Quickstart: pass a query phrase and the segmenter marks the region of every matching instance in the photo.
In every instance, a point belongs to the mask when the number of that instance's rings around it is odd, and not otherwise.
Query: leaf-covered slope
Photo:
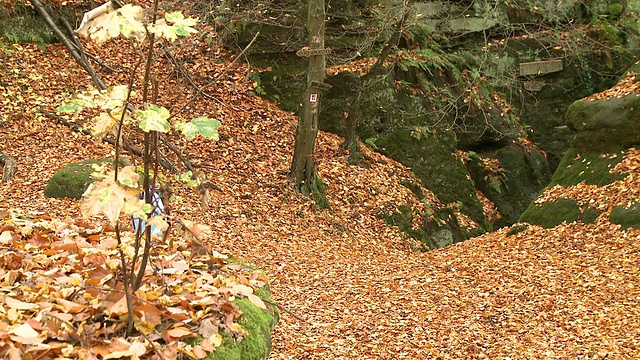
[[[216,99],[195,102],[196,110],[221,120],[220,142],[174,140],[221,190],[211,189],[204,211],[200,199],[181,189],[174,190],[185,199],[170,205],[173,213],[206,223],[214,230],[206,242],[217,251],[234,255],[267,270],[275,299],[306,321],[299,320],[284,312],[276,330],[271,359],[360,359],[499,358],[592,357],[631,358],[640,357],[640,284],[637,264],[640,260],[640,229],[621,230],[602,216],[590,225],[572,223],[545,230],[534,226],[509,237],[506,229],[428,253],[415,253],[398,232],[376,217],[381,208],[416,202],[414,195],[399,182],[411,179],[410,171],[391,160],[366,150],[368,168],[347,165],[338,137],[321,132],[317,150],[318,169],[327,186],[332,211],[317,212],[308,199],[296,196],[286,175],[291,155],[296,118],[250,94],[251,86],[245,79],[246,67],[233,68],[208,89]],[[66,67],[69,58],[60,47],[51,47],[45,55],[27,46],[9,56],[3,54],[1,86],[3,114],[0,130],[2,151],[19,159],[19,172],[12,183],[0,186],[0,201],[4,207],[47,212],[60,218],[79,216],[75,201],[45,198],[42,193],[49,177],[69,161],[107,155],[111,149],[37,114],[38,106],[53,109],[61,97],[55,96],[69,87],[90,82],[75,66]],[[203,85],[223,72],[229,60],[216,49],[203,44],[185,45],[189,61],[183,65]],[[162,92],[173,96],[168,105],[176,107],[192,93],[186,82],[172,72],[161,76]],[[92,50],[119,70],[128,54],[107,46]],[[636,193],[613,187],[615,201],[637,201]],[[627,163],[640,161],[636,152],[627,154]],[[640,170],[636,167],[629,170],[636,179]],[[594,190],[593,198],[604,196]]]

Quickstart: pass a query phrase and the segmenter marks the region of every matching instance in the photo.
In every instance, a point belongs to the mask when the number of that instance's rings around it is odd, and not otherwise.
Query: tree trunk
[[[314,156],[315,143],[318,131],[318,119],[320,108],[321,96],[320,92],[322,87],[317,85],[322,83],[325,77],[324,31],[325,27],[325,7],[324,0],[310,0],[307,26],[309,39],[309,51],[321,50],[317,53],[311,53],[307,73],[307,83],[302,102],[303,107],[298,121],[294,154],[290,172],[295,181],[295,188],[300,193],[313,196],[319,207],[326,207],[326,195],[321,180],[317,177]]]
[[[2,176],[1,178],[2,182],[9,182],[17,171],[17,161],[13,157],[6,155],[0,151],[0,165],[2,165]]]
[[[346,130],[345,139],[341,146],[341,147],[350,151],[350,155],[354,155],[360,151],[358,142],[357,127],[359,126],[361,114],[362,92],[361,90],[356,90],[353,101],[351,103],[350,109],[348,110],[348,114],[345,120],[346,124]]]
[[[345,139],[341,147],[350,151],[350,159],[358,159],[360,148],[359,150],[357,129],[360,123],[362,116],[362,94],[367,91],[375,77],[383,74],[384,69],[384,65],[392,49],[397,46],[401,38],[404,26],[406,24],[411,2],[404,2],[402,10],[402,15],[394,25],[393,32],[390,37],[385,43],[376,61],[365,75],[361,76],[358,82],[361,86],[356,86],[354,90],[354,94],[346,121],[346,132]]]

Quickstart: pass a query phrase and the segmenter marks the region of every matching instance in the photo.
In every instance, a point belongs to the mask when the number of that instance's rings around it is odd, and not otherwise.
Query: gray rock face
[[[566,118],[568,127],[578,132],[571,147],[597,151],[607,151],[623,149],[640,144],[640,95],[632,94],[621,98],[614,98],[588,101],[582,100],[573,103],[567,111]]]

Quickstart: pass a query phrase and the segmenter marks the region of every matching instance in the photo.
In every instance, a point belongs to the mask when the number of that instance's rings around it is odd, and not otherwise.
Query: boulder
[[[640,203],[635,203],[627,208],[620,206],[615,207],[612,211],[610,215],[610,219],[611,223],[618,224],[622,225],[622,229],[635,228],[637,229],[640,228]]]
[[[552,228],[564,222],[570,223],[571,222],[580,221],[586,224],[591,223],[598,217],[601,211],[589,207],[582,209],[578,206],[577,202],[573,200],[564,198],[560,198],[553,202],[546,203],[539,205],[532,202],[527,210],[521,216],[520,221],[541,226],[545,228]]]
[[[551,171],[544,155],[537,147],[526,148],[515,141],[509,145],[492,151],[487,151],[469,156],[467,164],[470,174],[475,183],[477,188],[495,204],[501,217],[494,222],[494,228],[510,225],[516,222],[524,211],[551,179]],[[495,169],[486,164],[494,164]]]
[[[45,196],[56,198],[67,198],[80,199],[90,184],[96,180],[91,175],[95,171],[94,166],[105,164],[113,160],[105,159],[97,160],[92,159],[71,163],[54,174],[44,190]]]
[[[419,240],[422,244],[422,250],[441,248],[464,240],[475,234],[461,228],[452,209],[440,207],[433,207],[428,209],[423,213],[406,205],[402,205],[390,213],[380,213],[379,217],[383,219],[387,224],[398,227],[405,234],[414,239]],[[416,227],[413,226],[415,216],[419,217],[420,226]],[[484,230],[476,230],[480,233]]]
[[[621,98],[612,98],[600,100],[582,100],[574,102],[566,112],[566,121],[569,128],[578,131],[571,147],[589,150],[606,152],[608,151],[624,149],[640,144],[640,94],[631,94]]]
[[[589,185],[604,186],[627,177],[629,173],[613,173],[609,172],[623,159],[623,152],[603,153],[593,152],[572,148],[565,154],[553,176],[551,182],[546,189],[550,189],[557,185],[565,187],[573,186],[582,183]],[[541,204],[532,202],[518,221],[542,226],[546,228],[554,227],[564,222],[582,221],[584,223],[592,223],[601,212],[597,209],[589,207],[581,207],[572,199],[561,198],[552,202]]]
[[[240,341],[235,341],[232,339],[226,338],[222,345],[214,352],[210,358],[214,360],[264,360],[268,358],[272,345],[272,339],[271,335],[274,328],[279,319],[279,313],[276,306],[266,304],[267,309],[261,309],[248,300],[237,298],[235,302],[243,313],[239,323],[248,334],[245,338]],[[269,286],[267,285],[258,290],[255,295],[263,299],[270,300],[270,293]]]

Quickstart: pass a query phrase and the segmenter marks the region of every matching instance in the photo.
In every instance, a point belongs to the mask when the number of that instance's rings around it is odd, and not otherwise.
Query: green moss
[[[564,222],[569,222],[581,221],[586,224],[591,223],[595,220],[600,213],[599,210],[592,208],[580,209],[576,201],[564,198],[560,198],[555,201],[539,205],[532,202],[528,209],[524,212],[519,221],[531,224],[539,225],[545,228],[552,228]]]
[[[411,131],[407,129],[397,129],[385,136],[381,136],[376,142],[382,153],[399,161],[404,165],[412,168],[414,173],[424,186],[434,192],[439,199],[446,204],[462,202],[461,211],[475,221],[481,224],[485,222],[483,210],[476,194],[474,186],[463,163],[453,156],[454,148],[454,140],[443,133],[431,134],[425,134],[419,139],[411,136]]]
[[[507,231],[507,237],[512,236],[525,230],[530,226],[528,225],[522,224],[518,224],[513,226]]]
[[[578,132],[572,142],[572,147],[603,153],[609,153],[619,151],[637,145],[640,137],[640,128],[638,124],[640,120],[640,115],[637,110],[640,106],[640,97],[633,94],[622,97],[615,97],[590,101],[583,100],[573,103],[566,112],[565,117],[567,127]]]
[[[400,184],[405,187],[412,191],[412,192],[416,197],[418,199],[421,201],[424,199],[424,195],[420,186],[408,180],[403,180],[399,182],[401,183]]]
[[[316,208],[320,210],[325,209],[331,209],[330,205],[327,199],[326,190],[325,186],[322,180],[318,177],[315,177],[315,184],[312,189],[311,197],[316,205]]]
[[[451,209],[447,208],[432,208],[426,207],[424,214],[406,205],[401,205],[396,210],[389,213],[381,213],[377,215],[388,224],[400,228],[398,229],[409,237],[420,241],[423,246],[421,250],[426,250],[440,248],[467,239],[473,235],[473,234],[460,228],[455,215]],[[416,228],[413,225],[413,220],[415,216],[420,217],[420,226]]]
[[[640,228],[640,203],[635,203],[627,208],[620,206],[615,207],[612,211],[610,215],[610,219],[611,223],[618,224],[622,225],[622,229],[633,228]]]
[[[269,69],[256,73],[257,77],[262,93],[257,94],[271,101],[278,103],[279,107],[287,111],[294,112],[298,110],[300,99],[300,94],[304,89],[308,63],[305,59],[289,53],[278,53],[276,54],[259,54],[249,55],[249,61],[251,65],[259,69]]]
[[[55,173],[47,185],[44,192],[46,197],[61,198],[69,198],[80,199],[87,188],[94,180],[91,174],[95,171],[92,165],[100,165],[108,163],[113,160],[107,159],[100,160],[86,160],[76,163],[71,163],[64,168]]]
[[[223,340],[222,344],[214,353],[209,355],[206,359],[211,360],[262,360],[267,358],[272,347],[271,333],[279,319],[279,314],[277,307],[267,304],[268,310],[260,309],[248,300],[244,299],[236,299],[235,302],[243,313],[239,323],[249,335],[241,341],[237,341],[224,333],[222,334]],[[254,294],[261,298],[270,300],[270,293],[268,285],[258,289]],[[194,343],[199,343],[202,339],[197,339]]]
[[[609,171],[622,161],[623,157],[623,152],[601,154],[597,152],[590,152],[581,150],[574,148],[570,148],[561,161],[550,183],[549,188],[558,184],[566,187],[576,185],[584,181],[586,184],[591,185],[603,186],[624,178],[628,176],[628,173],[610,173]]]
[[[36,10],[31,6],[27,6],[20,3],[17,3],[10,9],[0,3],[0,33],[0,37],[5,38],[8,42],[31,43],[37,43],[42,50],[45,44],[57,42],[57,38],[42,19]],[[50,14],[58,14],[65,17],[73,23],[72,17],[75,16],[70,7],[67,8],[45,2],[43,5]]]
[[[273,327],[277,321],[277,316],[272,315],[266,310],[260,309],[245,299],[236,299],[236,303],[243,313],[242,317],[239,323],[249,335],[245,338],[238,342],[232,339],[227,336],[223,336],[224,342],[214,353],[206,358],[210,360],[262,360],[267,358],[271,349],[271,332]]]

